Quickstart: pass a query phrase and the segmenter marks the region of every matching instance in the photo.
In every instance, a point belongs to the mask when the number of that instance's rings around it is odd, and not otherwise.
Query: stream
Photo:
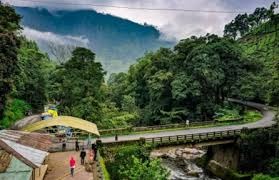
[[[172,180],[221,180],[218,178],[209,176],[204,170],[197,165],[196,166],[195,160],[204,156],[207,153],[203,150],[194,148],[180,147],[166,147],[164,148],[156,149],[151,152],[151,157],[157,157],[162,159],[162,165],[170,171],[170,175],[169,179]]]

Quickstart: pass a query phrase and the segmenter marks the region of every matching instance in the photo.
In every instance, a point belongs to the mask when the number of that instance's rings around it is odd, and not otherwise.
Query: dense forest
[[[25,116],[26,111],[42,112],[44,104],[52,103],[57,105],[60,114],[75,116],[96,123],[100,129],[132,126],[155,125],[174,123],[183,123],[187,119],[191,121],[211,121],[222,112],[233,112],[238,115],[244,112],[241,107],[230,105],[225,98],[230,97],[264,103],[279,107],[279,49],[278,28],[279,16],[274,11],[278,7],[274,2],[269,9],[263,8],[257,8],[252,14],[241,14],[225,26],[223,38],[211,33],[200,37],[195,36],[183,39],[172,48],[161,48],[154,52],[147,53],[125,72],[111,75],[106,83],[105,80],[106,73],[101,63],[96,60],[96,54],[89,49],[82,47],[77,47],[73,49],[69,58],[63,63],[56,63],[40,50],[35,42],[28,40],[20,34],[20,17],[11,6],[0,4],[0,127],[8,128],[17,120]],[[129,179],[138,178],[128,176],[137,174],[141,176],[152,177],[156,176],[160,179],[165,179],[168,175],[160,165],[160,161],[147,159],[145,152],[149,150],[147,147],[132,147],[119,149],[115,153],[117,161],[111,162],[109,167],[113,172],[117,164],[121,164],[120,171],[115,172],[116,177]],[[274,152],[278,151],[278,127],[269,132],[259,132],[248,134],[243,138],[250,146],[251,157],[256,154],[262,159],[265,154],[261,149],[272,145]],[[253,168],[246,170],[264,172],[274,176],[279,176],[278,167],[278,153],[272,153],[266,161]],[[259,145],[256,138],[276,137],[266,140]],[[127,155],[135,154],[131,160],[124,160]],[[151,174],[145,173],[145,169],[153,169]],[[128,170],[121,172],[121,168]],[[130,164],[128,169],[125,164]]]

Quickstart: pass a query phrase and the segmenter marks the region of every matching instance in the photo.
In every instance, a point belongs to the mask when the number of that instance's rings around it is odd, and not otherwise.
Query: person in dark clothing
[[[80,151],[81,165],[84,165],[84,160],[86,156],[86,151],[84,149],[83,147],[81,153]]]
[[[97,145],[96,144],[92,144],[92,149],[94,153],[94,161],[96,161],[97,153]]]
[[[79,143],[77,138],[75,142],[75,147],[76,151],[79,151]]]
[[[115,141],[118,141],[118,135],[116,133],[115,137]]]
[[[63,139],[62,144],[62,151],[64,152],[66,149],[66,141],[67,140]]]

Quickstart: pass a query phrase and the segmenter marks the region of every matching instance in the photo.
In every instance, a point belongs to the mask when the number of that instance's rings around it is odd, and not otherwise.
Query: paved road
[[[240,125],[232,125],[219,127],[201,128],[197,129],[179,130],[172,131],[158,132],[142,134],[126,135],[119,135],[118,137],[118,141],[122,141],[137,140],[141,138],[141,137],[146,138],[161,137],[168,136],[185,135],[192,134],[205,133],[221,131],[232,130],[239,130],[243,128],[247,128],[251,129],[260,128],[270,127],[274,124],[277,123],[273,121],[275,117],[275,113],[271,111],[268,107],[262,104],[255,103],[251,102],[245,102],[238,100],[233,99],[229,99],[229,101],[239,103],[256,109],[260,110],[263,115],[263,117],[261,120],[251,123],[244,124]],[[103,143],[115,142],[115,137],[102,137],[104,138],[99,138],[101,139]]]

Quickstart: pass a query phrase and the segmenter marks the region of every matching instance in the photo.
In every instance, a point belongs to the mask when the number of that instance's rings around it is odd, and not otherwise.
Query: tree
[[[55,74],[54,81],[57,85],[53,86],[59,92],[51,93],[55,94],[55,98],[60,102],[60,107],[62,112],[66,114],[78,117],[95,122],[101,120],[101,108],[100,103],[104,99],[101,87],[104,82],[104,77],[105,73],[102,68],[102,66],[99,62],[95,62],[95,54],[86,48],[78,47],[72,53],[72,57],[63,65],[59,68]]]
[[[112,73],[109,78],[107,83],[110,88],[111,93],[110,95],[111,101],[115,102],[116,103],[116,107],[121,108],[122,108],[123,99],[125,94],[127,94],[127,88],[128,84],[127,79],[127,74],[125,73],[117,73],[119,74]]]
[[[2,117],[7,98],[7,96],[12,90],[13,81],[12,78],[17,72],[17,66],[18,60],[17,55],[20,42],[16,33],[16,31],[20,29],[19,20],[20,22],[20,16],[15,13],[15,10],[10,7],[6,5],[3,5],[0,1],[0,117]]]
[[[28,41],[24,38],[21,38],[21,45],[18,54],[18,61],[19,73],[13,77],[15,83],[13,91],[12,96],[24,100],[29,104],[36,110],[42,110],[47,101],[47,89],[49,84],[48,81],[49,75],[52,71],[54,69],[54,65],[48,58],[45,54],[41,53],[35,42]]]

